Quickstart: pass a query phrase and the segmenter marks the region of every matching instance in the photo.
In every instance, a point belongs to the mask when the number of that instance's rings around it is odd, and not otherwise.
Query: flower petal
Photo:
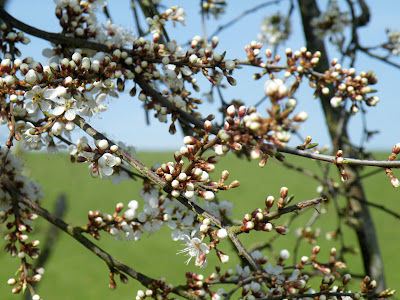
[[[54,115],[58,116],[64,113],[65,109],[65,107],[63,106],[58,106],[54,108],[53,113]]]
[[[49,102],[47,101],[41,101],[40,104],[40,109],[44,112],[48,112],[50,110],[51,106]]]
[[[27,106],[25,107],[27,112],[30,114],[36,113],[34,112],[36,111],[38,107],[37,103],[33,102],[29,102],[25,105]]]

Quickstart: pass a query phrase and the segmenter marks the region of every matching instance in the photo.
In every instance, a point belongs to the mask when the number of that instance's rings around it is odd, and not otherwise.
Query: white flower
[[[54,89],[45,89],[47,88],[42,89],[39,85],[35,85],[31,90],[26,92],[24,95],[25,99],[31,99],[33,100],[25,104],[26,111],[30,114],[32,114],[36,112],[39,107],[42,111],[48,112],[50,108],[50,103],[45,99],[53,99],[51,98],[54,92]]]
[[[116,163],[117,162],[116,157],[109,153],[105,153],[99,158],[98,162],[98,166],[101,171],[104,175],[108,176],[112,175],[113,171],[113,167]]]
[[[180,90],[183,88],[183,84],[182,77],[181,73],[176,74],[175,71],[176,66],[174,65],[170,65],[170,64],[163,68],[165,71],[165,85],[170,88],[174,90]]]
[[[206,259],[205,255],[209,253],[209,249],[207,245],[200,240],[200,239],[195,237],[191,239],[188,235],[183,235],[182,239],[185,240],[185,243],[187,247],[184,249],[179,251],[178,254],[181,254],[187,252],[186,256],[187,255],[190,256],[188,260],[187,259],[186,264],[189,264],[190,260],[194,257],[196,257],[196,263],[195,261],[196,266],[199,266],[203,268],[206,267],[207,263],[207,259]]]
[[[137,210],[139,205],[137,201],[135,200],[131,200],[128,205],[129,209],[125,212],[124,216],[126,220],[133,220],[136,216],[137,214]]]
[[[265,268],[266,272],[271,275],[275,275],[276,276],[278,280],[283,281],[281,282],[285,281],[285,279],[283,275],[282,276],[283,271],[283,267],[279,265],[276,265],[274,268],[269,262]]]
[[[336,0],[329,2],[329,7],[326,11],[322,13],[317,17],[312,19],[311,24],[315,34],[322,38],[328,35],[334,37],[331,41],[335,42],[340,41],[336,38],[338,34],[342,34],[346,26],[349,26],[351,23],[348,12],[344,12],[339,10],[339,6]]]
[[[279,13],[273,14],[266,18],[265,17],[261,26],[261,32],[257,37],[263,42],[272,45],[277,45],[288,39],[289,35],[290,35],[291,29],[290,19],[282,15],[278,12]]]
[[[290,254],[288,250],[284,249],[280,251],[280,259],[285,260],[289,258]]]
[[[236,272],[239,277],[245,279],[249,277],[251,273],[249,266],[245,266],[244,268],[241,266],[237,264],[236,263],[235,268]],[[233,278],[237,279],[238,278],[237,276],[233,276]]]
[[[264,86],[264,91],[267,96],[277,98],[277,100],[281,99],[287,95],[288,94],[288,90],[286,86],[282,80],[280,79],[274,79],[270,80],[267,80]]]
[[[82,152],[84,147],[88,146],[88,141],[86,137],[82,137],[80,138],[79,138],[76,144],[76,145],[77,146],[73,145],[68,146],[68,150],[70,154],[70,155],[74,155],[79,153]]]

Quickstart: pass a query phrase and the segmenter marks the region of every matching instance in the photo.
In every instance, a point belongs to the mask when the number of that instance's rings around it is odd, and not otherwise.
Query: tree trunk
[[[377,281],[377,292],[386,289],[382,258],[381,257],[375,227],[367,205],[363,202],[358,201],[357,199],[367,200],[358,171],[357,166],[347,166],[345,171],[349,174],[349,179],[345,184],[344,188],[348,195],[348,202],[351,217],[355,220],[352,225],[357,235],[362,254],[365,273]],[[356,157],[357,153],[348,143],[349,137],[347,131],[348,114],[340,109],[331,108],[330,101],[332,94],[332,88],[330,88],[331,94],[320,96],[320,100],[325,116],[332,143],[335,150],[342,149],[346,156]],[[318,65],[315,69],[316,71],[323,72],[329,68],[330,64],[323,39],[315,35],[312,28],[311,23],[312,18],[320,16],[320,12],[316,0],[298,0],[303,26],[306,41],[308,50],[312,52],[320,51],[322,54]]]

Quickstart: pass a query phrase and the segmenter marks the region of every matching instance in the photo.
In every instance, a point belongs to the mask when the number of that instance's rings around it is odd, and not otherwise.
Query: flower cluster
[[[266,81],[265,90],[270,99],[273,104],[273,108],[267,110],[269,115],[267,118],[258,113],[255,107],[249,107],[241,106],[236,109],[233,105],[228,107],[226,112],[227,116],[225,121],[224,128],[219,131],[218,136],[220,140],[214,147],[215,153],[220,156],[225,154],[231,150],[250,152],[249,155],[252,159],[259,160],[260,167],[264,167],[269,156],[274,156],[274,150],[272,144],[280,146],[286,145],[290,138],[289,130],[293,130],[296,123],[307,120],[307,114],[304,112],[298,112],[292,119],[288,118],[296,105],[296,100],[290,98],[282,109],[278,101],[287,95],[287,89],[282,80],[277,79]]]
[[[221,178],[217,181],[211,181],[208,173],[214,171],[216,162],[218,161],[218,156],[214,155],[207,158],[203,158],[202,155],[205,149],[203,148],[209,143],[207,134],[202,141],[192,136],[187,136],[183,139],[186,146],[181,147],[174,155],[175,162],[170,162],[163,164],[158,168],[157,173],[160,176],[170,184],[172,189],[171,194],[174,197],[178,197],[182,191],[186,197],[191,199],[198,193],[206,200],[211,201],[215,199],[214,193],[220,190],[225,190],[239,186],[239,183],[236,179],[226,186],[225,182],[229,176],[229,172],[225,170],[221,173]],[[187,158],[189,162],[186,166],[183,158]]]
[[[66,36],[94,41],[111,46],[117,46],[130,45],[134,41],[135,37],[124,29],[113,24],[109,20],[106,26],[98,23],[97,17],[96,13],[106,6],[107,6],[107,2],[103,0],[89,1],[82,1],[70,0],[66,1],[62,0],[54,0],[56,5],[55,14],[59,21],[60,25],[63,29]],[[71,49],[65,47],[57,46],[52,49],[45,49],[43,52],[44,55],[50,57],[50,62],[57,62],[61,59],[69,56]],[[92,50],[85,49],[85,55],[89,56],[93,56],[96,52]]]
[[[196,233],[196,226],[195,214],[182,205],[180,203],[165,195],[151,184],[147,182],[144,189],[140,191],[139,195],[144,200],[143,211],[138,211],[139,207],[139,203],[135,200],[130,201],[127,210],[123,212],[124,206],[122,203],[117,204],[114,214],[102,213],[98,211],[90,212],[89,215],[88,232],[96,238],[100,238],[100,231],[104,231],[109,232],[112,236],[121,238],[123,237],[127,240],[139,240],[144,232],[153,233],[160,230],[162,226],[166,225],[172,229],[171,238],[175,241],[180,240],[183,235],[190,235],[192,231]]]
[[[289,17],[283,16],[280,12],[276,12],[278,13],[272,14],[264,19],[260,29],[261,29],[261,33],[259,33],[258,38],[261,42],[268,44],[268,45],[277,46],[282,43],[288,39],[291,32],[291,26]]]
[[[394,175],[393,171],[389,168],[386,168],[385,170],[387,175],[390,179],[391,184],[395,187],[400,187],[400,183],[399,179],[395,176]],[[400,143],[398,143],[394,146],[393,146],[391,155],[388,157],[388,161],[394,161],[396,158],[400,153]]]
[[[349,274],[340,275],[337,269],[341,268],[345,265],[335,258],[336,251],[333,247],[330,254],[329,263],[325,264],[320,263],[316,258],[321,249],[317,246],[313,248],[311,257],[302,256],[298,264],[285,270],[284,266],[290,255],[289,251],[285,249],[280,251],[275,266],[273,266],[268,257],[263,255],[260,251],[256,250],[251,253],[252,258],[263,268],[256,272],[250,270],[249,266],[236,265],[234,270],[229,268],[226,272],[221,272],[221,268],[218,265],[215,272],[206,277],[200,274],[192,273],[188,272],[186,277],[188,286],[190,287],[189,292],[207,299],[209,298],[217,300],[222,299],[229,294],[223,289],[213,289],[223,282],[237,283],[240,290],[240,299],[262,299],[282,296],[293,295],[299,293],[303,295],[302,297],[317,297],[319,293],[324,294],[328,297],[330,293],[337,293],[338,297],[342,293],[349,293],[348,288],[348,283],[352,280]],[[309,266],[325,274],[322,279],[319,292],[314,290],[308,285],[310,277],[306,270]],[[366,276],[360,292],[350,293],[354,299],[359,299],[362,293],[372,292],[377,283]],[[197,243],[195,248],[196,252],[201,252]],[[289,272],[288,269],[294,269]]]
[[[1,48],[4,55],[3,58],[7,59],[11,59],[15,56],[19,57],[22,55],[21,54],[20,50],[16,47],[18,43],[25,45],[30,43],[30,39],[29,38],[25,36],[23,32],[19,32],[14,29],[9,27],[6,23],[2,23],[0,26],[1,37],[0,40],[0,50]]]
[[[277,208],[275,212],[271,212],[271,209],[275,202],[275,198],[272,196],[268,196],[265,201],[265,209],[258,208],[251,212],[252,213],[245,214],[242,220],[243,225],[240,226],[240,232],[249,232],[252,230],[269,232],[273,230],[282,235],[286,235],[290,231],[286,226],[275,225],[269,221],[273,218],[271,216],[278,213],[290,203],[293,198],[293,196],[288,197],[288,190],[285,186],[280,189],[280,197],[277,202]]]
[[[384,48],[389,50],[390,51],[392,55],[399,55],[400,53],[400,32],[396,30],[391,30],[387,29],[386,33],[388,38],[388,42],[383,45]]]
[[[334,1],[329,1],[329,6],[327,10],[320,14],[320,16],[313,19],[311,23],[314,29],[314,33],[318,36],[322,38],[328,35],[334,37],[342,34],[345,28],[350,25],[350,20],[347,12],[341,12],[337,0],[332,0]],[[331,40],[334,42],[336,40]]]
[[[332,107],[337,107],[348,98],[352,101],[350,112],[354,114],[358,112],[360,103],[364,101],[367,106],[374,106],[380,101],[379,97],[369,95],[375,91],[371,89],[370,85],[373,85],[377,83],[377,79],[373,71],[366,72],[362,72],[358,75],[355,74],[355,68],[345,69],[339,64],[337,59],[333,59],[331,63],[332,67],[327,71],[325,73],[325,80],[333,82],[335,93],[334,97],[330,101]],[[330,91],[324,91],[322,86],[322,93],[327,93]]]

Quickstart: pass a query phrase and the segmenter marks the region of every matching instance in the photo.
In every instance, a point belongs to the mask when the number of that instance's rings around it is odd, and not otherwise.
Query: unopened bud
[[[297,122],[302,122],[308,119],[308,113],[303,111],[301,112],[300,112],[292,119]]]
[[[343,277],[343,284],[346,285],[351,279],[351,275],[349,274],[345,274]]]
[[[280,197],[282,198],[286,198],[288,194],[288,188],[286,187],[281,187],[280,192]]]
[[[400,182],[397,177],[392,177],[391,176],[390,181],[393,187],[397,187],[396,188],[400,186]]]
[[[217,233],[218,238],[223,239],[227,238],[228,234],[226,230],[227,229],[222,228],[218,230]]]
[[[285,234],[289,233],[289,229],[287,227],[283,226],[276,226],[275,228],[276,232],[282,235],[287,235]]]
[[[252,230],[254,227],[254,222],[250,221],[248,222],[246,222],[245,227],[246,230]]]
[[[185,136],[183,141],[185,145],[195,145],[197,143],[197,139],[192,136]]]
[[[237,180],[235,180],[231,182],[229,186],[229,188],[235,188],[239,186],[240,184],[241,183]]]
[[[213,192],[211,191],[201,191],[200,193],[205,200],[210,201],[214,200],[215,198],[215,196]]]
[[[272,196],[268,196],[265,201],[266,206],[269,210],[271,208],[274,203],[275,198]]]
[[[212,125],[211,121],[207,120],[204,122],[204,129],[208,132],[211,130],[212,126]]]

